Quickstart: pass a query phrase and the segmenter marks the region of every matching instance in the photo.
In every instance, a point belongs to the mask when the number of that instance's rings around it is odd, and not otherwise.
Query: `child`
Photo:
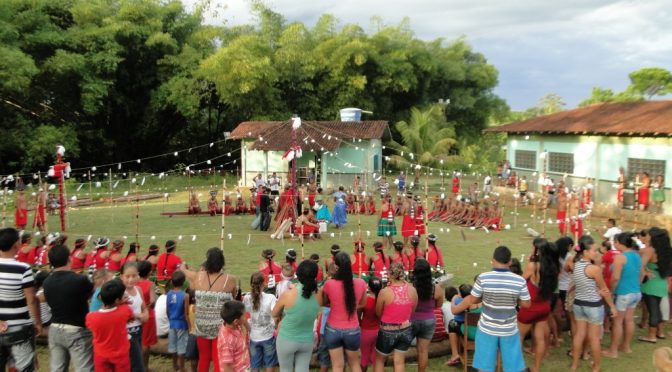
[[[108,282],[114,278],[113,274],[106,269],[102,268],[95,271],[93,274],[92,278],[94,286],[94,290],[89,308],[89,311],[92,312],[99,311],[103,307],[103,303],[99,295],[101,291],[101,287],[107,282]]]
[[[448,323],[449,338],[451,346],[451,357],[445,365],[454,366],[460,363],[460,356],[458,352],[458,337],[462,337],[464,333],[464,325],[465,317],[464,312],[458,314],[454,314],[453,320]],[[459,294],[453,295],[450,300],[451,306],[457,306],[472,292],[472,286],[468,284],[463,284],[459,286]],[[478,305],[472,305],[469,310],[472,312],[481,312],[477,310]],[[476,330],[468,329],[470,339],[474,339],[474,334],[471,334]]]
[[[189,334],[187,343],[187,347],[185,355],[185,359],[189,361],[191,369],[191,372],[197,372],[198,368],[198,360],[199,358],[195,332],[196,332],[194,324],[195,318],[195,292],[191,289],[187,291],[189,295],[189,304],[188,308],[187,319],[189,327]]]
[[[376,312],[376,301],[379,293],[383,286],[382,280],[375,276],[369,279],[365,306],[362,311],[362,315],[360,321],[361,332],[360,337],[360,346],[362,355],[360,363],[363,372],[367,371],[368,367],[375,364],[376,356],[376,349],[375,347],[380,326],[380,320]]]
[[[248,335],[243,332],[244,326],[246,322],[245,314],[245,307],[243,303],[235,300],[231,300],[224,303],[221,313],[223,324],[219,331],[217,339],[217,348],[219,357],[220,371],[225,372],[244,372],[250,368],[250,359],[248,347],[249,344]]]
[[[277,354],[275,349],[276,339],[274,335],[276,323],[272,317],[272,311],[277,301],[276,297],[270,294],[263,293],[263,289],[265,278],[264,274],[260,272],[253,273],[250,280],[251,290],[250,294],[245,295],[243,302],[245,306],[245,310],[249,313],[251,369],[256,372],[264,368],[267,372],[271,372],[278,364]]]
[[[130,338],[130,347],[129,352],[131,368],[131,372],[145,372],[142,354],[142,324],[148,320],[148,312],[143,300],[141,289],[136,286],[139,280],[139,276],[138,272],[137,263],[127,263],[122,268],[121,275],[121,279],[126,288],[125,294],[128,298],[128,302],[130,307],[133,312],[134,319],[127,323],[127,331]]]
[[[126,326],[128,322],[136,319],[132,311],[124,301],[125,285],[119,280],[112,280],[105,283],[100,290],[100,297],[104,307],[97,312],[91,312],[86,315],[86,326],[93,334],[94,366],[96,371],[130,371],[130,361],[128,351],[130,347]]]
[[[292,281],[294,278],[294,270],[289,262],[282,265],[282,272],[281,281],[277,284],[276,289],[276,298],[280,298],[281,294],[292,288]]]
[[[511,252],[506,246],[500,246],[495,249],[492,260],[493,270],[479,275],[476,280],[470,295],[465,298],[460,304],[452,307],[453,314],[458,314],[463,312],[473,305],[482,302],[483,306],[475,338],[476,348],[473,367],[480,370],[495,371],[498,350],[500,351],[504,370],[509,371],[521,371],[525,369],[525,361],[523,357],[520,339],[518,332],[516,305],[527,309],[531,304],[531,298],[525,281],[522,277],[510,272],[509,267],[511,263]]]
[[[141,279],[138,281],[137,286],[141,290],[144,303],[148,309],[148,320],[143,324],[142,331],[142,348],[143,360],[145,368],[149,369],[150,346],[157,344],[157,335],[156,316],[154,307],[156,302],[156,288],[154,282],[148,279],[153,267],[149,261],[141,261],[137,263],[138,267],[138,273]]]
[[[178,371],[185,372],[185,356],[188,339],[188,325],[186,317],[189,305],[189,295],[182,291],[185,280],[185,274],[181,271],[175,271],[172,276],[172,288],[167,295],[167,311],[169,322],[169,344],[168,351],[173,357],[173,370]]]

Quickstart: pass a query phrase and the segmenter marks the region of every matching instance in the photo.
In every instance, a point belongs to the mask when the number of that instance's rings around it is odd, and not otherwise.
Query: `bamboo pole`
[[[224,174],[223,178],[222,191],[222,200],[221,222],[220,243],[220,249],[223,253],[224,249],[224,245],[225,225],[225,210],[224,197],[226,190],[226,179]],[[259,206],[256,207],[259,208]]]

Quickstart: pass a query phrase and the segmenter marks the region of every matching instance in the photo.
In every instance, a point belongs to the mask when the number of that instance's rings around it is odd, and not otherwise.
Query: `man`
[[[263,193],[260,198],[257,210],[258,210],[261,216],[260,225],[260,231],[267,231],[270,226],[271,219],[270,210],[271,200],[268,194],[268,189],[263,188]]]
[[[616,220],[610,217],[607,221],[607,228],[605,232],[604,230],[603,237],[603,238],[609,241],[609,247],[611,250],[614,246],[614,237],[622,232],[620,228],[616,226]]]
[[[276,172],[273,172],[271,177],[268,179],[268,183],[270,186],[270,192],[271,196],[276,197],[274,196],[279,196],[280,186],[281,181],[279,177],[277,176]]]
[[[43,188],[39,188],[36,198],[35,214],[33,224],[33,228],[37,228],[43,235],[46,231],[45,227],[46,223],[46,194]]]
[[[86,276],[76,274],[71,270],[70,251],[65,245],[55,245],[48,254],[53,270],[43,284],[45,298],[52,311],[52,323],[49,330],[50,371],[68,372],[71,359],[75,371],[93,371],[93,359],[92,334],[85,326],[85,318],[88,311],[88,302],[93,290],[93,286]]]
[[[484,179],[484,186],[483,188],[484,196],[488,196],[492,191],[492,178],[490,175],[486,175],[486,176]]]
[[[0,324],[4,330],[0,335],[0,368],[4,369],[10,357],[14,362],[16,370],[30,372],[35,371],[35,353],[34,336],[42,331],[42,326],[38,301],[35,296],[34,281],[30,266],[15,260],[15,256],[20,248],[21,244],[19,232],[13,228],[0,229]]]
[[[28,219],[27,206],[25,195],[23,188],[19,188],[18,191],[15,202],[15,222],[16,228],[23,231],[26,227]]]
[[[472,305],[482,302],[482,312],[478,324],[475,342],[476,343],[473,367],[483,371],[495,371],[498,350],[501,354],[504,371],[525,371],[525,366],[517,323],[517,315],[516,306],[527,309],[531,304],[531,298],[524,279],[510,271],[511,257],[511,252],[506,246],[500,246],[495,249],[492,260],[493,270],[479,275],[476,280],[470,295],[465,298],[460,304],[452,306],[452,314],[459,314],[468,309]]]
[[[557,203],[557,209],[556,218],[558,225],[559,233],[564,236],[566,233],[566,225],[568,201],[568,197],[567,190],[563,181],[561,181],[558,186],[556,193]]]
[[[255,176],[254,180],[256,189],[258,189],[265,185],[266,182],[265,181],[261,173],[258,173],[257,176]]]

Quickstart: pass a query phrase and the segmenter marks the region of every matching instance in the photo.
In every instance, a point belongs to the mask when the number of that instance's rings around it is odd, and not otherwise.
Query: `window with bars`
[[[548,155],[549,156],[548,163],[548,170],[551,172],[563,173],[569,174],[573,174],[574,170],[574,153],[567,153],[549,152]]]
[[[524,150],[515,150],[515,168],[522,168],[527,169],[536,170],[536,151]]]
[[[662,175],[665,179],[665,171],[666,161],[664,160],[638,159],[640,158],[628,158],[628,166],[627,170],[629,179],[634,180],[637,174],[647,172],[653,181],[657,175]]]

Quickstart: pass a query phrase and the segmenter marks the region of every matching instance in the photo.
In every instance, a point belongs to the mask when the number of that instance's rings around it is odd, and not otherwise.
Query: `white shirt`
[[[164,293],[157,298],[155,305],[155,315],[157,331],[157,336],[166,336],[169,332],[169,321],[167,313],[167,297]]]
[[[489,175],[485,177],[484,182],[484,186],[490,186],[491,184],[492,179]]]
[[[614,246],[614,237],[619,234],[623,232],[622,231],[619,227],[613,226],[615,227],[611,227],[604,233],[603,237],[606,239],[609,239],[610,245],[612,249]]]
[[[270,294],[265,293],[261,293],[260,305],[257,311],[253,310],[253,302],[251,294],[247,294],[243,299],[243,303],[247,312],[250,314],[249,325],[250,323],[250,341],[260,342],[273,338],[275,328],[275,323],[272,317],[272,311],[277,301],[276,297]]]
[[[449,323],[453,318],[454,320],[454,315],[451,310],[452,305],[450,301],[447,301],[442,304],[441,309],[443,315],[444,321],[444,325],[447,329]]]
[[[271,177],[268,179],[268,183],[270,184],[271,191],[279,191],[280,181],[278,177]]]

